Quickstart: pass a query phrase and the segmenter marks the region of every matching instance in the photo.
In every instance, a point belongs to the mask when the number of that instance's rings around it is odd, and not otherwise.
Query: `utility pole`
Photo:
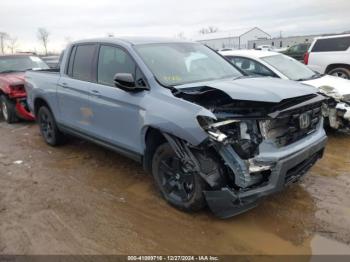
[[[6,38],[8,37],[8,34],[4,32],[0,32],[0,45],[1,53],[4,54],[5,43],[4,43]]]

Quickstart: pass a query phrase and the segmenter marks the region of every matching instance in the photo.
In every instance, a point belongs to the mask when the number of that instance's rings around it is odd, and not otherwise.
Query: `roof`
[[[106,37],[102,38],[99,38],[87,39],[73,42],[76,43],[96,42],[113,43],[118,43],[122,42],[126,44],[137,45],[145,44],[166,43],[175,43],[192,42],[190,41],[184,40],[171,38],[151,37]]]
[[[231,38],[239,37],[248,33],[254,30],[258,30],[266,34],[269,38],[271,37],[270,35],[259,28],[257,27],[253,27],[255,28],[247,29],[248,28],[242,29],[236,29],[225,31],[221,31],[213,33],[203,34],[198,34],[192,37],[193,40],[198,41],[212,40],[216,39]]]
[[[350,37],[350,34],[337,34],[339,35],[335,35],[321,36],[317,37],[313,40],[319,39],[323,39],[334,38],[346,37]]]
[[[219,52],[221,55],[226,56],[242,56],[251,58],[256,59],[264,57],[276,55],[280,55],[280,53],[276,52],[269,51],[255,50],[251,49],[253,50],[239,50],[225,51]]]

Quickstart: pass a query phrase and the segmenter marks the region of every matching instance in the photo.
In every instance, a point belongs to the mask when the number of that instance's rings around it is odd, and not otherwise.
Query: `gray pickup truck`
[[[74,42],[66,50],[59,70],[30,71],[26,73],[25,80],[29,106],[36,117],[43,137],[48,144],[54,146],[62,143],[65,133],[89,140],[132,158],[142,163],[146,171],[151,172],[164,198],[175,207],[188,211],[196,211],[208,205],[217,216],[227,218],[253,208],[262,197],[281,190],[287,185],[299,180],[322,155],[327,140],[323,127],[321,107],[324,98],[316,93],[314,88],[287,80],[254,78],[245,76],[221,56],[204,45],[176,40],[141,38],[105,38]]]

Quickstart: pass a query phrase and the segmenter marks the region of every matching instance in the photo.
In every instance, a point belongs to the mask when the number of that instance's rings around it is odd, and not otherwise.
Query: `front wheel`
[[[156,184],[167,202],[180,209],[187,211],[196,211],[202,209],[206,204],[203,192],[205,189],[205,183],[199,175],[195,173],[186,171],[182,163],[168,143],[164,143],[157,148],[153,157],[152,166],[152,171]]]
[[[55,120],[51,112],[46,106],[41,106],[38,112],[38,117],[37,115],[40,131],[46,143],[52,146],[56,146],[62,143],[64,138],[62,133],[58,130]]]

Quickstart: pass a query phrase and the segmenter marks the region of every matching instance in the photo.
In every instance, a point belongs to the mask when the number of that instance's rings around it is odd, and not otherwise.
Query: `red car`
[[[0,110],[4,119],[9,123],[14,123],[20,119],[29,120],[34,120],[34,116],[30,112],[28,108],[26,99],[27,97],[24,85],[24,74],[26,70],[48,69],[48,67],[39,57],[28,54],[22,54],[18,55],[8,55],[0,56]]]

